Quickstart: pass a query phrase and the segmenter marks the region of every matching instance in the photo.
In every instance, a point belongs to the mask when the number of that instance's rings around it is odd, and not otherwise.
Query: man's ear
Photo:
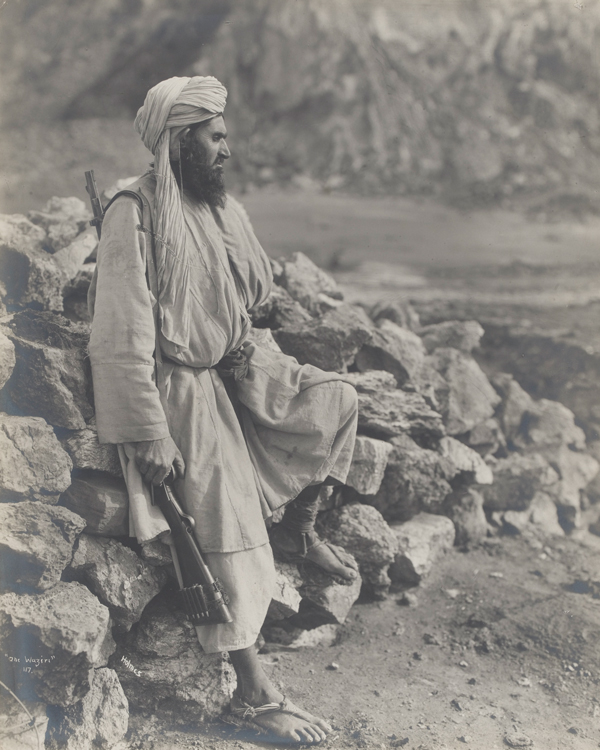
[[[186,139],[190,132],[190,127],[183,127],[181,128],[172,128],[170,133],[169,150],[169,156],[170,160],[175,162],[179,161],[180,155],[180,146]]]

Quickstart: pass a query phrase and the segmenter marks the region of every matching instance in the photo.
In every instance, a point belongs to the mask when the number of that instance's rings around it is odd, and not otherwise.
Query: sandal
[[[263,715],[275,713],[287,714],[298,718],[307,722],[306,714],[288,701],[284,694],[281,702],[268,703],[260,706],[252,706],[240,698],[238,694],[234,691],[230,704],[230,709],[229,718],[231,723],[237,726],[252,729],[262,735],[269,735],[276,736],[273,732],[260,724],[256,723],[255,719]],[[277,742],[290,742],[294,744],[315,744],[283,737],[277,736]]]
[[[275,558],[281,562],[302,565],[309,563],[318,568],[336,580],[346,584],[352,583],[355,579],[348,579],[330,572],[324,569],[317,563],[307,557],[309,551],[325,544],[328,548],[342,565],[354,571],[358,576],[358,567],[353,567],[348,560],[343,558],[340,553],[345,551],[335,545],[321,539],[315,534],[316,538],[314,542],[310,544],[307,543],[308,534],[301,532],[302,542],[302,549],[298,551],[286,549],[277,542],[277,536],[279,529],[284,528],[274,524],[269,531],[269,537]]]

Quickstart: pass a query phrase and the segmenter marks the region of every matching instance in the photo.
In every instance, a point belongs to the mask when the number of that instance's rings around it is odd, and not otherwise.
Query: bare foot
[[[250,705],[234,693],[231,703],[232,713],[259,726],[263,729],[281,739],[301,743],[315,744],[324,740],[333,729],[325,721],[299,708],[281,696],[278,702],[284,701],[282,707],[269,712],[254,714]]]
[[[329,574],[339,577],[349,582],[355,580],[358,574],[358,567],[354,558],[341,548],[330,545],[320,540],[317,534],[313,531],[306,534],[306,545],[308,549],[305,556],[301,556],[304,550],[302,537],[301,533],[290,530],[279,524],[271,529],[270,539],[275,557],[285,561],[292,562],[297,555],[297,562],[308,561],[316,565]]]

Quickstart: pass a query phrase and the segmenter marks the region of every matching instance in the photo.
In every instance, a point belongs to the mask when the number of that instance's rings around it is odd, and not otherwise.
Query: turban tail
[[[178,130],[190,125],[211,119],[222,113],[225,107],[227,92],[224,86],[215,77],[173,77],[158,84],[150,90],[137,114],[134,125],[144,144],[155,156],[156,187],[154,221],[155,251],[159,296],[159,316],[162,336],[180,347],[188,348],[190,328],[189,283],[189,270],[185,244],[185,223],[180,192],[170,164],[169,152],[171,128]]]

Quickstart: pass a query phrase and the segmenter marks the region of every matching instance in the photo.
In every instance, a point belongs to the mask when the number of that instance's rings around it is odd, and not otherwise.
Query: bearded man
[[[326,722],[290,704],[268,679],[259,662],[255,645],[271,599],[274,582],[273,548],[279,558],[293,562],[308,561],[349,582],[357,576],[355,560],[319,540],[314,531],[318,492],[323,483],[344,483],[352,457],[357,421],[356,392],[337,376],[248,342],[249,310],[265,301],[273,284],[270,264],[255,235],[243,207],[224,191],[223,167],[230,154],[223,115],[227,91],[214,77],[170,78],[151,88],[135,120],[135,128],[155,158],[150,170],[129,188],[141,197],[120,195],[106,212],[89,301],[93,319],[90,347],[99,441],[118,444],[130,498],[130,531],[143,544],[166,531],[164,519],[148,502],[149,484],[159,485],[173,468],[176,475],[175,488],[186,513],[194,517],[197,541],[214,576],[219,578],[230,597],[231,624],[197,626],[198,639],[206,653],[228,651],[239,681],[230,710],[278,737],[299,742],[320,742],[330,729]],[[270,541],[264,521],[286,504],[283,520],[272,527]]]

